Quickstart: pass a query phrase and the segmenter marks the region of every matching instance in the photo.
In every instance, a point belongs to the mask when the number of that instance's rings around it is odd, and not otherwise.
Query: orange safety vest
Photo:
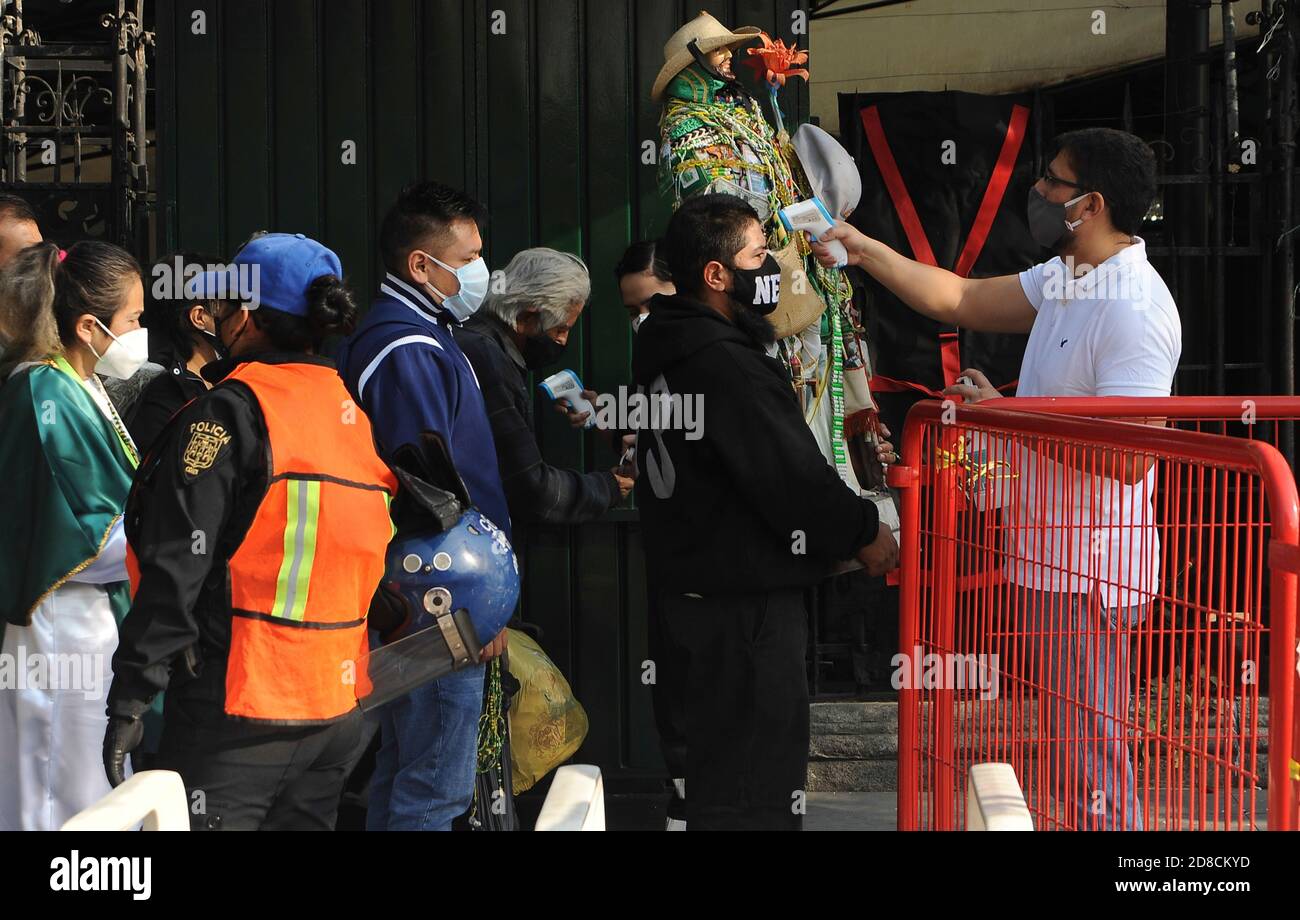
[[[244,363],[227,377],[248,387],[258,400],[267,426],[271,464],[269,486],[243,541],[228,563],[232,621],[225,691],[225,712],[232,716],[285,723],[323,722],[345,715],[357,705],[357,674],[367,650],[366,617],[372,596],[383,577],[386,547],[393,534],[388,505],[397,488],[396,478],[375,452],[369,419],[351,400],[337,371],[325,365]]]

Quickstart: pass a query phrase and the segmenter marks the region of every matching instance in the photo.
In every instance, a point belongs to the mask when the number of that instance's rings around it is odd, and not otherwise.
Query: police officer
[[[214,386],[173,419],[140,471],[126,510],[126,532],[133,558],[134,603],[122,626],[108,708],[105,766],[114,785],[122,781],[124,759],[141,739],[140,717],[156,694],[167,689],[159,765],[180,772],[190,793],[194,829],[330,829],[335,821],[340,791],[360,737],[361,718],[356,699],[356,670],[366,651],[367,612],[384,570],[385,550],[392,533],[388,506],[397,482],[374,451],[370,423],[350,399],[332,363],[316,355],[326,336],[351,332],[358,312],[335,253],[302,235],[269,234],[243,247],[226,276],[211,273],[200,281],[212,291],[255,291],[252,298],[219,306],[216,331],[227,357],[202,369]]]

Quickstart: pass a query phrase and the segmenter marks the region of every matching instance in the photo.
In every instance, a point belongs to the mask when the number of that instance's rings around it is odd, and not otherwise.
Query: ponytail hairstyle
[[[347,336],[355,329],[358,316],[358,307],[354,295],[343,279],[333,275],[324,275],[312,282],[307,291],[308,316],[302,317],[264,306],[250,311],[252,320],[279,351],[318,353],[326,339],[332,336]]]
[[[108,327],[121,306],[131,279],[140,280],[140,266],[131,254],[111,243],[83,240],[64,252],[55,243],[43,242],[21,251],[0,274],[0,332],[8,342],[0,368],[1,381],[18,365],[61,354],[76,343],[75,326],[80,317],[89,314]]]

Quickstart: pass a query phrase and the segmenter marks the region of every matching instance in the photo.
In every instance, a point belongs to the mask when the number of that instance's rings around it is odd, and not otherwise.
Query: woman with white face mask
[[[677,293],[667,267],[656,254],[656,240],[643,240],[630,245],[614,271],[618,284],[623,306],[627,310],[634,334],[649,314],[653,297],[659,294],[669,296]]]
[[[118,642],[118,623],[130,606],[122,512],[140,456],[98,377],[130,378],[147,358],[147,332],[140,327],[144,296],[138,263],[129,253],[108,243],[81,242],[65,252],[47,242],[22,251],[0,276],[0,325],[8,342],[0,369],[0,481],[5,487],[6,522],[0,530],[0,625],[4,629],[1,672],[13,676],[0,687],[0,828],[53,830],[110,791],[100,760],[106,720],[104,698],[111,680],[110,663]]]

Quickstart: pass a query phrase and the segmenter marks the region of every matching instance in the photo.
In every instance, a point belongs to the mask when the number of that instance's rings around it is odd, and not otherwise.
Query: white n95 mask
[[[126,333],[119,337],[115,335],[97,318],[96,323],[114,340],[102,355],[96,353],[92,344],[90,348],[97,358],[95,373],[108,377],[124,380],[130,379],[148,359],[148,329],[139,328]]]

